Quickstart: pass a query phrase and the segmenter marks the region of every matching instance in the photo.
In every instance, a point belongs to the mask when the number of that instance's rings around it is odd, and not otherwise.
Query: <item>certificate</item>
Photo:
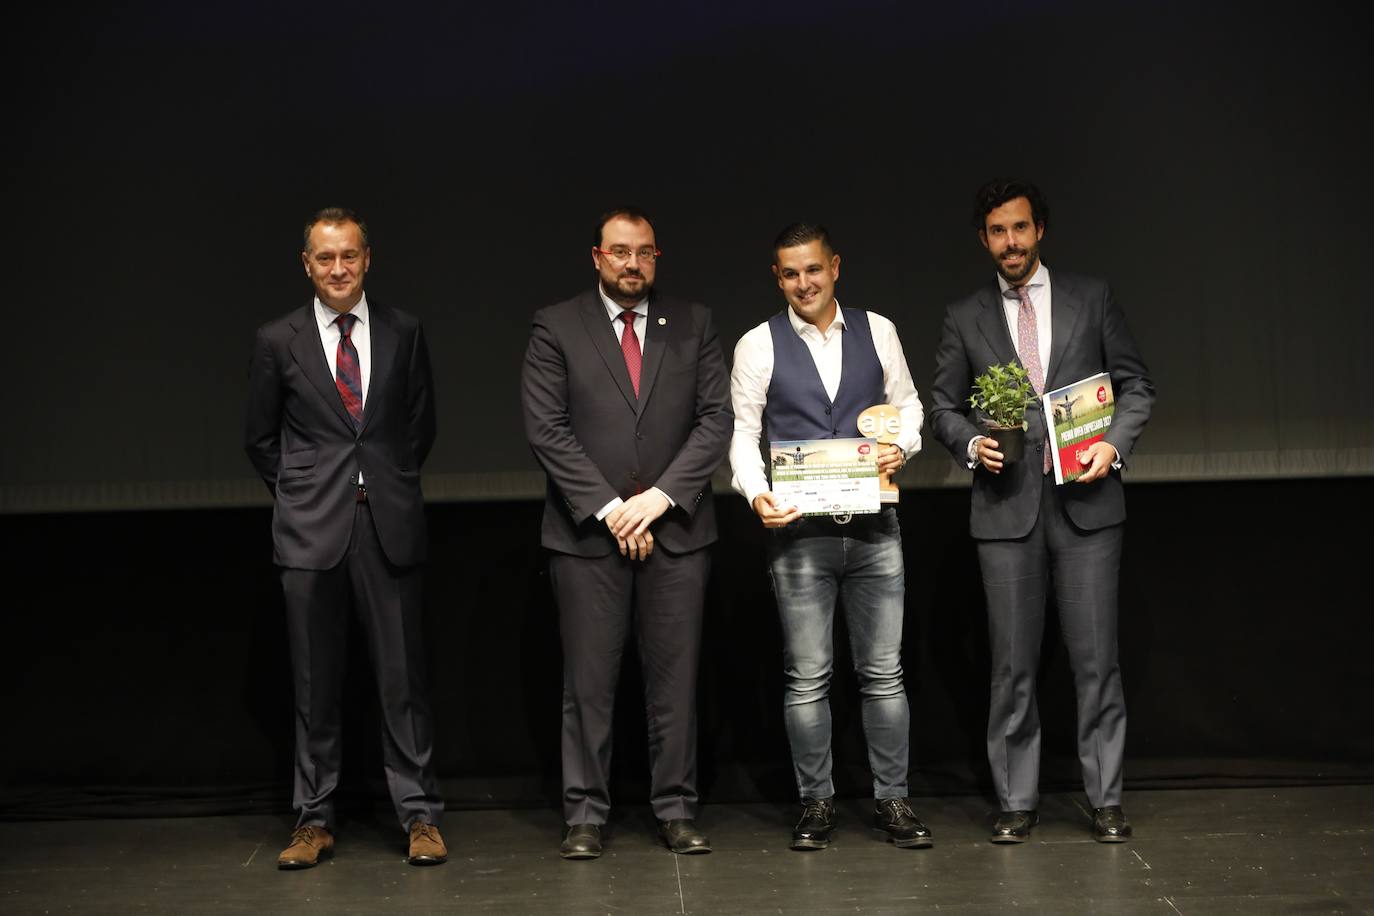
[[[772,475],[772,490],[781,506],[795,506],[805,515],[872,514],[881,510],[877,464],[878,442],[872,438],[839,439],[774,441],[770,443],[770,460]]]

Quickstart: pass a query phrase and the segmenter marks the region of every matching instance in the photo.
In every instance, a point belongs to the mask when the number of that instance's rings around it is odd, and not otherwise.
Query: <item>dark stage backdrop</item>
[[[1368,162],[1369,33],[1357,5],[1036,2],[986,4],[706,2],[687,4],[234,4],[221,8],[160,1],[77,12],[56,4],[25,9],[1,38],[11,140],[5,147],[6,440],[0,455],[0,513],[265,504],[240,450],[240,420],[253,328],[304,301],[309,291],[297,257],[302,219],[320,205],[351,204],[369,217],[376,247],[368,294],[416,312],[426,322],[436,366],[441,433],[424,482],[434,501],[532,498],[543,488],[518,422],[517,377],[532,311],[590,286],[589,229],[607,204],[634,200],[658,215],[661,287],[713,305],[727,353],[742,333],[782,305],[768,271],[768,243],[781,225],[804,216],[829,224],[844,260],[840,300],[896,319],[920,391],[927,391],[943,306],[993,275],[967,223],[973,189],[994,173],[1029,174],[1050,193],[1053,214],[1043,253],[1051,267],[1104,275],[1114,283],[1158,382],[1160,403],[1130,473],[1135,481],[1358,475],[1374,473],[1374,400],[1367,396],[1365,355],[1374,332],[1361,275],[1374,241]],[[906,473],[907,486],[944,486],[965,477],[933,448]]]
[[[281,598],[266,546],[267,509],[243,509],[0,516],[7,582],[22,578],[39,586],[26,599],[10,594],[0,652],[0,716],[7,738],[0,759],[0,817],[290,811],[292,702]],[[1349,571],[1367,568],[1368,537],[1345,506],[1374,504],[1374,479],[1142,485],[1132,487],[1121,593],[1121,649],[1128,709],[1126,788],[1374,780],[1374,736],[1365,724],[1374,696],[1369,667],[1367,596]],[[551,837],[557,834],[561,668],[556,616],[535,542],[539,505],[522,502],[430,506],[435,561],[427,574],[425,636],[436,719],[435,763],[451,807],[546,805]],[[968,493],[938,489],[905,493],[900,507],[908,583],[903,655],[912,707],[912,794],[990,794],[984,743],[988,665],[984,617],[973,546],[964,533]],[[722,527],[707,603],[700,689],[701,784],[706,802],[795,799],[782,712],[781,645],[765,568],[765,534],[739,498],[721,497]],[[386,805],[369,664],[356,639],[345,727],[344,783],[351,817]],[[1041,689],[1046,789],[1077,788],[1071,676],[1054,626],[1047,633]],[[620,812],[647,805],[645,730],[637,663],[631,657],[621,683],[612,791]],[[833,699],[838,791],[853,798],[870,792],[855,683],[839,624]]]

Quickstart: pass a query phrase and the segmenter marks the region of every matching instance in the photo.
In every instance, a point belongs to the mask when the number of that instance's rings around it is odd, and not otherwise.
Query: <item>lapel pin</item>
[[[661,316],[658,320],[658,324],[661,326],[666,325],[667,319]]]

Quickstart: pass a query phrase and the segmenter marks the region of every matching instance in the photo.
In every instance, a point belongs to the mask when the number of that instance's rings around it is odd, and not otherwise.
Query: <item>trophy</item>
[[[859,415],[857,423],[858,430],[863,437],[872,438],[881,444],[894,444],[901,430],[900,412],[894,405],[883,404],[873,406],[865,410]],[[880,475],[880,504],[896,504],[899,500],[899,489],[893,481],[890,471]]]

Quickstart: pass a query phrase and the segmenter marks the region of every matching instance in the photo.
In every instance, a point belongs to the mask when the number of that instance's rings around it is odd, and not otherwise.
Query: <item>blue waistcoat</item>
[[[764,443],[774,441],[860,437],[857,422],[859,414],[868,407],[885,402],[883,370],[874,346],[867,311],[842,309],[844,324],[842,335],[842,374],[834,402],[828,398],[810,351],[791,324],[786,309],[769,319],[774,355],[773,368],[763,415]]]

